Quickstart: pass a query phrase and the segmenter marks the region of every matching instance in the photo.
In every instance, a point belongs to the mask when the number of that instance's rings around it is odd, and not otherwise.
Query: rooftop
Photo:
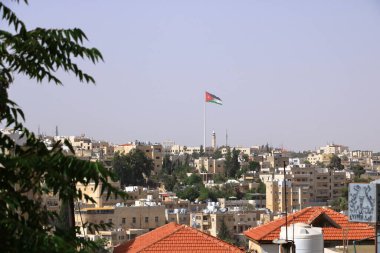
[[[127,242],[115,248],[113,253],[118,253],[149,252],[186,252],[190,253],[195,252],[206,252],[208,253],[219,252],[223,253],[236,252],[242,253],[244,251],[217,238],[185,225],[180,225],[173,222],[156,229],[150,232],[137,237],[133,240]]]
[[[375,229],[366,223],[359,223],[349,222],[347,216],[328,208],[320,207],[308,207],[290,215],[288,215],[288,225],[302,222],[317,227],[322,227],[324,241],[330,241],[343,240],[343,234],[346,234],[345,239],[354,240],[364,239],[375,235]],[[258,227],[252,228],[244,232],[244,233],[249,239],[257,241],[272,241],[275,239],[279,238],[280,230],[282,226],[285,226],[285,217],[279,219]]]

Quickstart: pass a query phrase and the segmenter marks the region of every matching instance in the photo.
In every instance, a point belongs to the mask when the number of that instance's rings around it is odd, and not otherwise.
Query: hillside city
[[[282,219],[289,214],[288,220],[297,219],[301,220],[302,215],[316,216],[307,219],[327,227],[327,222],[339,227],[333,217],[341,215],[347,218],[348,184],[354,182],[371,182],[379,177],[380,163],[380,154],[369,150],[351,150],[346,146],[332,143],[312,151],[294,152],[271,146],[267,144],[248,147],[217,146],[216,133],[211,134],[211,147],[178,145],[173,141],[154,143],[135,141],[117,145],[106,141],[98,141],[84,135],[78,136],[38,136],[48,148],[61,143],[64,154],[84,160],[101,163],[117,175],[117,180],[111,184],[125,193],[127,197],[109,195],[93,184],[77,184],[76,188],[96,201],[92,203],[84,198],[74,204],[75,212],[75,225],[84,228],[83,224],[91,223],[108,226],[97,230],[81,229],[77,236],[89,238],[93,240],[105,240],[109,251],[115,247],[153,230],[174,222],[200,231],[252,252],[276,252],[264,248],[271,246],[262,238],[257,239],[255,230]],[[49,194],[40,196],[47,209],[59,212],[62,203],[55,195]],[[21,146],[24,140],[10,129],[4,129],[1,133],[13,137]],[[345,239],[340,235],[339,239],[325,240],[325,246],[340,246]],[[374,232],[373,227],[368,226],[361,233],[367,232],[361,238],[370,237]],[[64,144],[65,138],[71,143],[72,149]],[[331,217],[321,222],[322,215]]]

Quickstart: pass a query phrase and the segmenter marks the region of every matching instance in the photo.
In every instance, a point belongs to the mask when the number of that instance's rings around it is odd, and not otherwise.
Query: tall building
[[[303,208],[305,204],[309,201],[310,195],[308,187],[297,186],[293,185],[291,181],[275,180],[266,183],[266,207],[275,213],[281,213],[286,211],[290,213],[295,210],[299,210]],[[283,185],[286,184],[286,187]]]
[[[327,202],[342,196],[343,192],[342,191],[346,186],[346,171],[332,170],[326,168],[322,168],[302,166],[287,166],[285,172],[286,181],[290,183],[287,186],[288,191],[294,196],[292,200],[288,200],[288,205],[293,207],[289,210],[298,210],[301,208],[312,205],[325,205],[330,204]],[[275,170],[271,173],[265,174],[260,174],[260,178],[266,185],[267,189],[266,196],[268,208],[275,212],[277,211],[281,212],[284,210],[279,203],[283,203],[283,185],[281,185],[284,179],[284,172],[281,170]],[[297,207],[297,202],[299,202],[300,207]],[[299,189],[301,189],[301,193],[297,193]]]
[[[211,146],[213,150],[214,151],[215,151],[217,147],[216,146],[216,135],[214,130],[212,134]]]

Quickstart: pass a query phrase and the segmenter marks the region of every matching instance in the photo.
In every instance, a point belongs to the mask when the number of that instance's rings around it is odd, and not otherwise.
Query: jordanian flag
[[[205,93],[205,101],[208,102],[215,103],[221,105],[222,105],[222,100],[218,97],[210,93],[206,92]]]

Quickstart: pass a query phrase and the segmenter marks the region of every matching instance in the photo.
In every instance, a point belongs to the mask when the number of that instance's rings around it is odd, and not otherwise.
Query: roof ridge
[[[240,248],[236,247],[236,246],[229,243],[215,236],[208,234],[203,231],[193,228],[187,225],[182,225],[185,226],[183,227],[195,232],[196,233],[201,235],[205,238],[212,241],[216,241],[222,244],[221,245],[221,246],[232,249],[240,250]]]
[[[311,214],[309,220],[308,218],[307,222],[309,225],[317,218],[321,215],[327,212],[324,211],[326,210],[320,209],[319,208],[317,209]]]
[[[146,245],[137,251],[141,252],[139,251],[146,249],[156,243],[164,239],[165,239],[173,234],[178,231],[182,229],[186,225],[181,225],[174,222],[173,221],[174,225],[178,225],[173,229],[174,230],[164,236],[159,238],[156,240],[154,240],[150,243]],[[167,225],[171,224],[173,223],[169,223]],[[154,231],[153,229],[152,231]]]
[[[310,207],[308,207],[289,215],[291,216],[287,218],[289,223],[289,218],[291,218],[291,221],[294,221],[295,219],[296,218],[307,211]],[[277,224],[275,229],[276,229],[286,224],[286,222],[285,217],[282,217],[282,218],[272,221],[264,225],[268,225],[272,223],[279,223],[278,227]],[[272,233],[273,230],[272,230],[270,231],[269,231],[262,236],[261,236],[262,238],[266,236],[271,233]],[[248,230],[254,229],[258,227],[254,227]]]

